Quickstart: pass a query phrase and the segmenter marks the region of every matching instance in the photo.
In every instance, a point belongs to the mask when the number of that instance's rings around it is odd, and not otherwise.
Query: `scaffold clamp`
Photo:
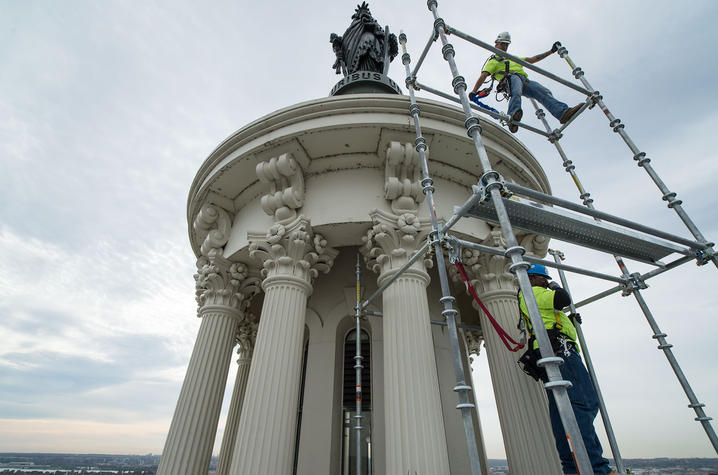
[[[631,294],[636,291],[646,289],[649,287],[645,282],[640,273],[636,272],[636,273],[629,274],[625,280],[625,287],[622,292],[622,296],[627,296]]]
[[[709,262],[711,262],[715,255],[715,251],[712,249],[713,243],[707,243],[710,247],[706,249],[696,251],[696,264],[699,266],[705,265]]]
[[[463,249],[462,245],[459,242],[454,236],[447,236],[444,240],[448,251],[449,263],[455,264],[458,262],[462,262],[461,257]]]

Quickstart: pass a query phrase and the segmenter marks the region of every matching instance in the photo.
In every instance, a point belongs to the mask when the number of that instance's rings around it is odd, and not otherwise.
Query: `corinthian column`
[[[300,383],[303,339],[307,298],[312,292],[311,282],[319,271],[328,272],[337,252],[326,247],[326,241],[319,235],[313,234],[308,220],[301,216],[287,225],[277,224],[273,225],[264,239],[251,242],[250,256],[264,261],[262,288],[265,294],[255,346],[230,471],[234,475],[290,475],[292,470]]]
[[[237,352],[239,357],[237,361],[238,367],[226,424],[218,461],[216,475],[228,475],[235,443],[249,373],[254,345],[256,339],[258,324],[254,315],[248,314],[238,328],[237,338],[239,345]]]
[[[510,474],[515,475],[554,475],[562,472],[556,451],[549,418],[545,392],[541,384],[522,372],[516,362],[524,350],[513,353],[506,349],[485,315],[474,302],[474,307],[479,311],[488,360]],[[510,261],[500,256],[482,254],[466,249],[463,254],[463,263],[472,280],[471,282],[485,305],[502,327],[518,341],[518,333],[516,326],[519,316],[515,278],[508,270]],[[520,242],[527,250],[545,254],[548,240],[541,236],[529,235]],[[505,247],[500,231],[494,230],[484,244],[499,247]]]
[[[198,307],[198,315],[202,320],[157,472],[164,475],[194,475],[208,471],[230,361],[236,335],[237,326],[244,317],[240,309],[244,301],[254,295],[258,289],[253,280],[248,278],[247,268],[244,264],[230,262],[222,257],[222,248],[227,241],[231,220],[227,212],[212,205],[207,205],[199,213],[194,223],[195,232],[204,237],[200,257],[197,262],[198,272],[195,276]]]
[[[240,290],[247,275],[247,268],[241,263],[231,263],[220,257],[207,258],[203,257],[198,260],[197,289],[200,306],[199,315],[202,320],[175,412],[158,469],[158,474],[176,475],[180,474],[195,475],[208,470],[220,412],[237,326],[242,319],[242,314],[239,309],[241,302],[248,295]]]
[[[384,384],[386,413],[385,424],[387,463],[386,474],[449,474],[449,466],[445,434],[426,290],[429,280],[426,268],[431,262],[420,259],[383,292]],[[374,225],[365,238],[364,253],[370,268],[379,274],[378,285],[395,273],[422,244],[428,230],[427,226],[422,226],[415,214],[407,213],[397,216],[375,210],[372,214]]]

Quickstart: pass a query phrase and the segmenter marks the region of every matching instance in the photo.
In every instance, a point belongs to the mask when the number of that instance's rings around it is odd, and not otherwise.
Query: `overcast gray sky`
[[[194,257],[188,244],[185,208],[188,189],[200,164],[219,142],[250,121],[297,102],[325,97],[339,78],[333,74],[329,33],[345,31],[357,2],[155,1],[0,1],[0,339],[0,451],[159,453],[162,449],[198,326],[194,297]],[[540,53],[560,39],[629,132],[708,238],[718,239],[715,186],[718,176],[713,134],[718,127],[714,87],[717,3],[708,0],[685,3],[664,1],[510,2],[464,2],[443,0],[438,9],[449,24],[490,43],[501,29],[512,32],[511,52],[525,56]],[[632,297],[613,296],[583,309],[584,327],[624,457],[716,456],[683,393]],[[714,348],[718,279],[716,267],[690,264],[653,280],[644,295],[709,416],[718,414],[718,372]],[[600,209],[687,236],[686,230],[597,109],[584,114],[561,141]],[[374,17],[397,33],[402,28],[409,37],[409,50],[415,61],[429,36],[433,20],[423,1],[370,2]],[[555,194],[575,200],[576,192],[551,144],[522,130],[517,137],[530,147],[550,177]],[[481,415],[490,458],[505,456],[483,360],[476,365]],[[617,275],[613,258],[555,242],[573,264]],[[450,92],[449,70],[435,45],[418,77],[422,82]],[[460,71],[472,85],[488,53],[454,38]],[[569,276],[577,301],[612,285]],[[569,79],[569,66],[554,54],[539,65]],[[582,99],[576,93],[542,78],[558,98],[572,105]],[[389,75],[403,85],[403,69],[397,60]],[[632,272],[651,267],[630,263]]]

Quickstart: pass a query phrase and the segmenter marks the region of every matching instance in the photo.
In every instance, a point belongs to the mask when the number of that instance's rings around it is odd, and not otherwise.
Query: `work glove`
[[[557,41],[552,45],[551,52],[551,53],[555,53],[561,45],[562,44],[558,41]]]
[[[548,288],[551,290],[556,290],[561,288],[559,284],[555,281],[551,281],[548,285]]]
[[[469,98],[472,102],[476,102],[477,98],[477,93],[473,92],[470,92],[468,96]]]
[[[573,314],[573,313],[569,315],[569,317],[574,323],[578,322],[576,323],[582,324],[582,319],[580,313],[577,313]]]

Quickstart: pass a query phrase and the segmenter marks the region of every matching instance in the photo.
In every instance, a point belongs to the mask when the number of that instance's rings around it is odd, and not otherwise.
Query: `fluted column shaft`
[[[251,354],[247,356],[241,356],[238,361],[238,367],[226,424],[219,455],[216,475],[228,475],[230,467],[242,408],[248,379],[251,362]]]
[[[311,288],[307,282],[296,278],[278,276],[264,281],[265,295],[254,352],[247,385],[230,472],[234,475],[289,475],[292,471],[298,407],[298,395],[300,384],[303,339],[307,298]]]
[[[524,350],[514,353],[507,350],[494,330],[485,314],[480,311],[480,318],[486,344],[486,350],[510,473],[514,475],[554,475],[562,473],[556,451],[554,439],[549,418],[545,392],[541,385],[522,372],[515,361]],[[515,329],[519,314],[515,289],[495,289],[480,294],[480,298],[501,326],[508,331]]]
[[[204,306],[201,311],[202,321],[163,452],[157,475],[196,475],[208,471],[215,436],[239,317],[239,311],[230,307],[216,306]]]
[[[429,278],[424,270],[409,269],[383,292],[384,376],[386,415],[386,432],[387,474],[449,474],[449,466],[441,404],[426,289]]]

